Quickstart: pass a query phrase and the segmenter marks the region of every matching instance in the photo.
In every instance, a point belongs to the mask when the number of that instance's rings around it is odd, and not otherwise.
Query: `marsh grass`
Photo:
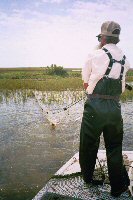
[[[70,90],[68,89],[64,91],[57,90],[59,91],[37,91],[43,93],[43,98],[42,96],[41,101],[45,104],[53,104],[55,103],[60,104],[64,104],[65,101],[66,103],[67,104],[74,103],[82,99],[85,95],[83,90],[82,89],[78,90]],[[35,98],[34,91],[36,91],[37,90],[25,89],[23,90],[0,90],[0,103],[4,102],[9,103],[10,101],[11,100],[17,103],[24,103],[30,98]],[[128,91],[126,90],[121,96],[120,100],[123,102],[130,101],[132,101],[133,99],[133,91]]]
[[[133,82],[133,75],[131,76],[127,76],[126,79],[127,82]]]
[[[0,90],[9,90],[13,91],[18,90],[30,89],[42,91],[60,91],[73,90],[71,91],[78,90],[83,90],[83,86],[81,78],[81,71],[75,71],[71,68],[66,69],[69,75],[69,76],[65,78],[58,76],[54,75],[54,76],[47,75],[45,72],[45,67],[35,68],[31,67],[33,68],[11,68],[5,69],[0,68]],[[126,90],[122,95],[121,98],[124,101],[133,99],[133,91],[130,91],[132,92]],[[127,74],[126,81],[131,82],[133,82],[133,70],[130,70]]]
[[[27,68],[0,68],[0,79],[35,79],[44,80],[49,79],[60,78],[60,76],[54,75],[48,75],[46,69],[46,67],[31,67]],[[66,70],[68,78],[72,77],[76,77],[81,78],[81,69],[79,68],[63,68]],[[133,71],[131,68],[127,74],[126,81],[133,81]]]
[[[18,80],[6,79],[8,80],[2,79],[0,81],[0,90],[3,90],[8,91],[8,90],[12,91],[21,90],[25,90],[29,89],[41,91],[62,91],[71,90],[69,91],[83,90],[82,84],[82,80],[80,78],[74,77],[76,78],[64,78],[54,79],[40,80],[42,81],[36,80]],[[123,101],[132,100],[133,98],[133,91],[124,90],[126,91],[122,94],[121,99]]]
[[[0,79],[32,79],[30,80],[35,79],[43,79],[45,80],[46,78],[50,78],[52,77],[47,75],[42,71],[14,71],[14,72],[12,71],[10,72],[6,72],[0,73]]]
[[[0,89],[14,90],[23,89],[34,89],[42,91],[58,91],[70,89],[71,90],[75,90],[82,89],[82,80],[79,78],[53,78],[55,79],[38,80],[19,80],[5,79],[1,79],[0,82]]]
[[[131,91],[125,90],[125,91],[121,96],[121,101],[123,102],[131,100],[132,102],[133,98],[133,90]]]

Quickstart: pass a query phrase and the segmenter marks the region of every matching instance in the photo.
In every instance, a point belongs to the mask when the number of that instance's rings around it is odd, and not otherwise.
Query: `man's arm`
[[[126,83],[125,86],[125,88],[129,90],[129,91],[133,90],[133,87]]]
[[[91,64],[92,59],[92,55],[90,54],[88,57],[87,62],[86,62],[84,67],[82,69],[82,74],[83,86],[85,90],[86,90],[88,86],[88,82],[90,78],[92,67],[92,62]]]

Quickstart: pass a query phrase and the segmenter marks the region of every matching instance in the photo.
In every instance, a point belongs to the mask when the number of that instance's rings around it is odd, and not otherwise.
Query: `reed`
[[[133,90],[131,91],[125,90],[125,91],[121,96],[121,101],[123,102],[131,100],[132,102],[133,98]]]
[[[0,81],[0,90],[12,90],[10,91],[21,90],[30,89],[42,91],[64,91],[69,90],[73,91],[80,90],[82,91],[83,90],[83,86],[81,78],[75,77],[76,78],[70,77],[68,78],[58,78],[42,80],[22,80],[2,79]],[[125,91],[121,96],[121,100],[123,101],[132,100],[133,98],[133,91],[131,91],[125,90]]]
[[[127,76],[126,79],[127,82],[133,82],[133,76]]]
[[[23,80],[19,79],[15,80],[9,79],[1,79],[0,82],[0,89],[14,90],[23,89],[34,89],[42,91],[55,91],[68,90],[66,89],[73,90],[77,90],[82,89],[82,80],[79,78],[74,78],[70,77],[72,78],[56,78],[52,79],[38,80]]]
[[[31,89],[43,91],[64,91],[69,89],[70,90],[83,90],[83,86],[81,78],[81,71],[73,68],[66,68],[67,74],[68,72],[68,77],[64,78],[60,76],[52,75],[48,75],[44,72],[46,72],[45,67],[30,67],[28,68],[0,68],[0,90],[16,90]],[[122,94],[121,99],[124,101],[128,99],[133,99],[133,92],[126,91]],[[131,70],[127,73],[126,80],[128,82],[133,82],[133,70]]]

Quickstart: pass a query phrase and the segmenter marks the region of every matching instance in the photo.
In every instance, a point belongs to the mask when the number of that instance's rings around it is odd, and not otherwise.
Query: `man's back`
[[[92,94],[93,91],[97,83],[104,75],[109,64],[110,60],[108,56],[103,49],[99,49],[99,50],[94,51],[94,53],[90,55],[89,56],[85,66],[83,67],[82,74],[82,79],[87,81],[89,86],[87,89],[88,94]],[[102,47],[105,48],[109,51],[112,56],[112,58],[118,61],[122,60],[122,59],[124,55],[122,51],[114,44],[106,44],[106,45]],[[117,79],[120,75],[121,69],[121,64],[116,62],[114,62],[111,70],[109,76],[111,78]],[[125,88],[125,76],[127,71],[128,71],[130,65],[126,58],[125,60],[124,69],[124,70],[122,82],[122,92],[124,92]]]

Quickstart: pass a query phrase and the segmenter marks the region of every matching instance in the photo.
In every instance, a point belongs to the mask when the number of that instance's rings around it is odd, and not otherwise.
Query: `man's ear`
[[[103,47],[106,43],[106,36],[102,35],[101,40],[101,47]]]

